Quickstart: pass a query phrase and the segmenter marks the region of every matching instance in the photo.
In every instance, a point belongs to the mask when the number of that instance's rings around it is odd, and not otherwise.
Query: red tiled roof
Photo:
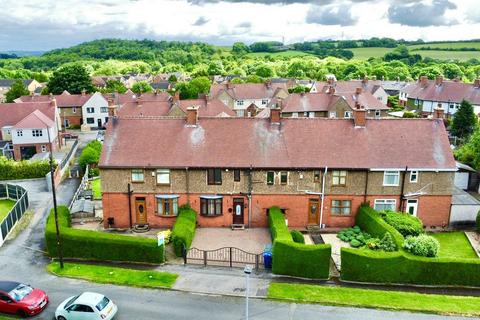
[[[427,86],[423,87],[419,81],[406,86],[402,91],[408,94],[408,98],[432,101],[460,103],[464,99],[475,105],[480,105],[480,88],[473,85],[461,82],[449,81],[444,80],[440,86],[437,86],[435,80],[428,80]]]
[[[147,117],[156,116],[167,116],[171,106],[171,103],[168,101],[142,101],[138,102],[128,102],[121,104],[117,112],[119,117],[130,116],[143,116]]]
[[[237,114],[221,101],[217,99],[208,99],[208,103],[206,99],[190,99],[186,100],[179,100],[178,105],[186,114],[186,109],[191,106],[199,106],[198,111],[198,117],[216,117],[220,115],[224,115],[233,117]]]
[[[64,94],[51,96],[47,95],[36,95],[22,96],[16,100],[19,102],[42,102],[51,101],[52,97],[55,98],[58,108],[67,107],[80,107],[84,105],[88,101],[92,95],[90,94],[80,95],[82,94],[68,94],[62,93]]]
[[[38,110],[47,116],[51,120],[55,119],[55,108],[51,106],[50,102],[38,102],[16,103],[0,103],[0,128],[6,126],[12,126],[16,124],[24,118],[36,110]]]
[[[165,92],[151,93],[144,93],[139,96],[133,93],[127,91],[127,93],[123,94],[117,94],[119,93],[111,94],[111,93],[103,95],[105,99],[113,99],[115,104],[123,104],[129,102],[133,102],[137,101],[140,96],[140,101],[167,101],[171,99],[171,95]]]
[[[336,92],[340,93],[347,92],[355,92],[356,88],[362,88],[362,90],[368,92],[372,94],[382,86],[382,82],[379,80],[350,80],[348,81],[338,81],[334,82],[333,86],[335,87]],[[327,92],[330,85],[326,82],[316,82],[317,91],[322,92]]]
[[[199,120],[197,127],[188,127],[184,119],[133,119],[118,119],[115,124],[109,123],[100,162],[100,167],[164,167],[171,168],[200,167],[245,168],[252,166],[258,168],[321,168],[327,166],[331,168],[395,168],[442,169],[455,170],[456,167],[443,121],[424,119],[396,119],[366,120],[366,128],[355,128],[352,120],[317,118],[282,119],[281,125],[271,124],[269,119],[253,118],[204,118]]]
[[[54,122],[53,120],[48,117],[43,113],[37,109],[28,115],[20,121],[14,125],[15,128],[22,129],[29,129],[40,128],[53,127],[55,123]]]
[[[350,92],[341,94],[343,98],[345,98],[350,107],[353,109],[355,108],[355,103],[358,102],[362,106],[363,106],[368,110],[389,110],[390,108],[374,97],[371,93],[367,92],[363,92],[358,95],[354,93]]]
[[[241,99],[253,99],[272,98],[279,89],[287,91],[287,87],[286,83],[273,83],[269,86],[263,83],[244,83],[242,84],[212,84],[210,91],[210,97],[215,98],[223,91],[227,92],[232,98],[236,100]]]
[[[291,94],[282,101],[282,112],[304,112],[327,111],[341,98],[336,95],[329,94],[323,93],[307,93],[303,94]]]

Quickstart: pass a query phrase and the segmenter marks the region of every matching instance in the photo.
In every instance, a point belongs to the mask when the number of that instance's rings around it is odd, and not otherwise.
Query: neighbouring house
[[[332,86],[337,93],[351,93],[356,92],[357,88],[361,88],[363,92],[367,92],[372,94],[375,98],[385,105],[388,103],[388,96],[389,96],[382,86],[382,81],[376,80],[377,79],[369,80],[367,76],[361,80],[339,81],[334,80],[334,78],[328,78],[327,82],[316,82],[317,92],[328,92]]]
[[[365,92],[360,88],[353,94],[349,93],[337,94],[333,86],[328,93],[307,93],[291,94],[284,99],[275,99],[270,103],[269,107],[280,107],[283,117],[291,117],[296,118],[301,117],[316,118],[314,117],[343,118],[352,118],[354,109],[361,105],[366,111],[367,118],[377,118],[387,117],[389,108],[378,100],[374,98],[372,94]]]
[[[397,80],[395,81],[387,80],[383,80],[379,83],[385,91],[389,96],[394,96],[399,95],[402,90],[408,85],[410,84],[410,82]]]
[[[441,108],[447,117],[454,115],[459,108],[462,100],[469,101],[474,107],[475,114],[480,115],[480,79],[475,80],[473,84],[464,83],[458,80],[450,81],[446,81],[443,77],[439,76],[434,80],[430,80],[425,76],[421,76],[418,81],[407,86],[401,90],[399,98],[399,104],[405,106],[410,110],[414,110],[425,116],[432,115],[436,108]]]
[[[448,226],[453,184],[456,167],[443,121],[439,119],[367,119],[365,108],[354,109],[353,119],[303,118],[282,118],[279,109],[269,109],[269,118],[200,118],[196,108],[188,108],[186,118],[148,117],[121,117],[112,107],[99,165],[102,182],[103,217],[107,228],[108,221],[115,227],[122,228],[147,224],[153,227],[171,227],[181,205],[190,204],[199,214],[197,222],[200,227],[228,227],[233,224],[251,227],[266,227],[268,223],[268,207],[279,206],[285,214],[289,227],[301,228],[310,225],[333,227],[345,227],[355,224],[355,215],[361,203],[368,202],[378,210],[402,210],[419,217],[428,226]]]
[[[296,85],[300,86],[304,86],[304,87],[308,88],[308,92],[312,93],[316,93],[318,92],[317,90],[316,81],[314,80],[296,80]]]
[[[9,91],[14,82],[18,80],[19,79],[0,79],[0,102],[3,102],[5,98],[5,94]],[[37,89],[42,87],[42,84],[37,81],[34,79],[25,79],[27,80],[22,80],[24,85],[30,93],[30,94],[34,94],[35,93]]]
[[[28,159],[38,153],[50,151],[50,141],[53,150],[57,150],[60,146],[60,140],[58,139],[59,125],[59,117],[55,99],[51,101],[41,102],[11,103],[0,104],[0,126],[1,130],[0,141],[8,142],[8,148],[6,151],[16,160]]]
[[[179,100],[177,94],[172,101],[172,104],[168,113],[168,116],[182,117],[186,117],[188,112],[189,108],[196,108],[198,113],[198,117],[236,117],[236,113],[221,101],[218,99],[210,99],[210,97],[206,95],[201,95],[199,99],[195,99]]]
[[[212,84],[209,95],[211,99],[218,99],[226,105],[236,112],[237,116],[242,117],[253,117],[267,106],[274,97],[283,98],[288,96],[287,84],[283,83],[273,83],[270,81],[263,83],[250,83],[234,84],[229,82],[225,84]]]
[[[108,102],[105,98],[100,92],[96,92],[89,97],[89,99],[84,102],[82,106],[82,131],[87,131],[93,129],[99,129],[103,128],[108,120]]]
[[[165,92],[172,89],[172,84],[167,80],[161,80],[159,81],[153,82],[150,84],[152,88],[156,91],[163,91]]]
[[[456,187],[463,190],[474,191],[478,191],[479,181],[479,177],[477,171],[469,166],[460,162],[456,162],[457,170],[455,174],[455,178],[454,183]]]

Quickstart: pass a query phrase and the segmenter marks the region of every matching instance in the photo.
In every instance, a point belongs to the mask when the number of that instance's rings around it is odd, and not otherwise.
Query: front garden
[[[14,200],[6,199],[2,199],[4,200],[0,200],[0,222],[4,219],[16,203]]]

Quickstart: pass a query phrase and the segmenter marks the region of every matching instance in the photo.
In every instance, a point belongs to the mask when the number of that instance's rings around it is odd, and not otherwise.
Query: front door
[[[311,225],[318,225],[319,221],[319,200],[317,199],[309,199],[308,219],[308,224]]]
[[[418,200],[414,199],[416,200],[407,200],[407,205],[406,212],[414,216],[417,216],[418,202]]]
[[[135,199],[136,219],[136,223],[139,225],[144,225],[147,223],[147,219],[146,204],[145,198],[137,198]]]
[[[69,120],[68,119],[64,119],[64,127],[67,128],[70,126]]]
[[[233,224],[244,224],[244,199],[242,198],[234,198],[233,201]]]
[[[100,128],[102,127],[102,120],[101,119],[97,119],[97,127]]]

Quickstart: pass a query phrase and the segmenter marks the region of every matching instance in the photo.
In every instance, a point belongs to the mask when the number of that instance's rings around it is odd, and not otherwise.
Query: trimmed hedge
[[[480,259],[431,258],[415,256],[402,249],[392,253],[387,252],[348,248],[341,248],[341,255],[342,266],[341,275],[341,280],[360,282],[396,284],[435,285],[448,286],[480,286]],[[397,245],[401,242],[400,249],[403,245],[403,236],[396,230],[381,219],[380,214],[372,208],[362,205],[356,217],[356,221],[363,229],[376,236],[381,236],[387,231],[391,233]]]
[[[380,213],[372,208],[367,204],[362,204],[359,209],[355,218],[356,224],[363,230],[367,232],[374,237],[381,239],[383,238],[386,232],[389,232],[392,236],[397,246],[397,248],[401,248],[403,246],[404,238],[395,228],[384,221]]]
[[[411,215],[407,213],[390,211],[384,211],[380,213],[385,222],[394,227],[400,233],[405,237],[410,236],[417,236],[424,233],[423,225],[422,221],[418,218]]]
[[[33,161],[27,160],[17,161],[0,156],[0,180],[10,180],[25,179],[40,178],[44,178],[46,174],[50,172],[50,164],[49,160],[43,160]]]
[[[58,206],[58,216],[62,247],[63,256],[66,258],[74,258],[104,261],[131,262],[164,263],[164,248],[157,245],[157,240],[140,237],[127,236],[87,230],[71,229],[71,218],[69,210],[66,206]],[[58,257],[57,251],[55,222],[53,208],[47,219],[45,231],[46,245],[50,257]]]
[[[180,207],[180,211],[173,227],[172,232],[172,240],[175,253],[178,257],[182,256],[183,247],[189,249],[193,240],[195,232],[197,215],[195,211],[188,205],[183,205],[185,206]]]
[[[292,230],[290,233],[294,242],[304,244],[305,242],[304,236],[300,231],[296,230]]]
[[[306,278],[319,279],[329,279],[329,271],[331,251],[331,246],[323,244],[321,245],[308,245],[294,242],[291,234],[286,225],[284,216],[278,207],[273,207],[269,209],[269,223],[273,244],[273,257],[272,273]]]
[[[479,234],[480,232],[480,210],[477,214],[476,221],[476,229]]]

